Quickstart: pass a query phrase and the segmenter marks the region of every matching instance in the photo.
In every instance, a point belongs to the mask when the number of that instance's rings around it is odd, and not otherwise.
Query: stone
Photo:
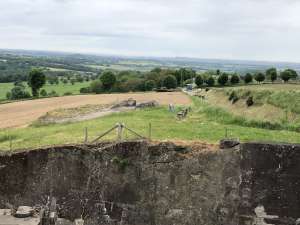
[[[156,101],[150,101],[146,102],[140,103],[136,105],[136,108],[144,108],[155,107],[159,106],[159,103]]]
[[[111,107],[112,109],[122,107],[135,107],[137,103],[135,102],[137,101],[131,98],[130,99],[122,101],[119,103],[118,103]]]
[[[232,148],[240,144],[240,141],[237,139],[224,139],[220,141],[220,148],[223,149],[227,149]]]
[[[17,218],[23,218],[32,217],[34,212],[34,209],[32,207],[26,206],[19,206],[14,216]]]
[[[82,219],[76,219],[75,221],[75,225],[84,225],[84,220]]]

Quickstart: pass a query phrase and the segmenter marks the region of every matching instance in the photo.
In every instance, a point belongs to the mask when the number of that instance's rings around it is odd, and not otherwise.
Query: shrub
[[[43,89],[40,91],[40,95],[44,97],[48,96],[47,95],[47,93],[45,89]]]
[[[89,87],[84,87],[80,89],[80,93],[86,94],[87,93],[91,93],[91,88]]]
[[[163,81],[164,86],[169,89],[172,89],[177,87],[177,81],[175,77],[176,76],[170,75],[168,75]]]
[[[232,101],[234,97],[237,97],[237,95],[235,91],[232,91],[229,96],[228,100],[231,101]]]
[[[239,99],[239,97],[238,96],[234,96],[232,100],[232,104],[235,104]]]
[[[238,84],[240,80],[239,76],[235,74],[231,76],[230,83],[234,85],[234,84]]]
[[[47,95],[53,97],[58,97],[59,96],[56,91],[53,90]]]
[[[244,82],[247,84],[252,82],[253,80],[253,78],[251,74],[249,73],[247,73],[244,78]]]
[[[7,97],[10,97],[8,98],[14,100],[18,99],[22,99],[29,98],[31,97],[28,91],[26,91],[24,86],[15,86],[15,87],[11,89],[10,94],[7,94]]]
[[[93,93],[99,94],[103,92],[104,90],[104,88],[102,82],[98,80],[94,81],[90,84],[90,86],[89,91]]]
[[[69,96],[73,94],[72,92],[66,92],[65,91],[64,96]]]
[[[229,79],[227,74],[225,73],[224,73],[219,76],[217,82],[218,80],[219,85],[223,86],[228,82],[228,78]]]
[[[197,75],[195,79],[195,82],[198,87],[202,86],[204,82],[202,76],[201,75]]]
[[[246,105],[249,107],[253,105],[254,104],[253,97],[251,96],[249,96],[246,101]]]

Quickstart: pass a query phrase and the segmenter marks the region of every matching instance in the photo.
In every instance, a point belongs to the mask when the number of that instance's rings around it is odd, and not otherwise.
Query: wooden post
[[[10,151],[12,151],[12,138],[10,134],[9,136],[9,141]]]
[[[84,143],[87,143],[88,141],[88,129],[86,126],[84,132],[85,134]]]
[[[122,136],[124,124],[120,123],[118,123],[117,126],[117,135],[118,141],[122,141]]]
[[[153,124],[149,123],[149,140],[151,140],[152,136],[152,125]]]
[[[225,138],[228,138],[228,130],[226,126],[225,131]]]

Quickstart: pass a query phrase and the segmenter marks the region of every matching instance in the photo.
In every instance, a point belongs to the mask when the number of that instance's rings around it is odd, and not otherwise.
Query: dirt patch
[[[114,113],[124,112],[133,110],[136,108],[130,107],[123,107],[111,108],[111,105],[87,105],[85,106],[80,107],[65,109],[59,109],[49,112],[48,112],[43,116],[33,123],[33,125],[41,125],[54,124],[63,123],[76,122],[93,119],[105,116]]]
[[[139,102],[143,102],[153,100],[157,101],[159,104],[164,105],[170,104],[170,103],[178,105],[189,105],[191,101],[188,96],[180,92],[162,93],[156,93],[152,92],[150,93],[137,93],[115,94],[89,95],[68,96],[62,97],[43,99],[25,101],[21,102],[17,102],[0,105],[0,128],[17,127],[26,126],[39,118],[48,112],[61,108],[73,108],[86,105],[88,104],[95,105],[111,104],[131,98],[135,99]]]

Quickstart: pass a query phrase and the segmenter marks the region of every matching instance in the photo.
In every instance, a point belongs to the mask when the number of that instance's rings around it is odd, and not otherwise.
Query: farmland
[[[78,82],[73,85],[69,83],[67,84],[61,83],[52,85],[48,84],[44,85],[42,89],[45,89],[49,94],[51,91],[55,91],[59,96],[63,96],[66,93],[79,94],[80,88],[86,87],[89,86],[90,82],[81,82],[83,83]],[[6,99],[6,93],[10,91],[14,86],[14,84],[12,83],[0,83],[0,101]],[[26,83],[22,83],[26,86],[26,90],[30,92],[30,89]]]
[[[3,129],[0,132],[0,148],[6,150],[10,149],[10,143],[12,143],[12,149],[27,148],[52,145],[74,143],[82,143],[84,136],[84,129],[88,127],[89,140],[91,140],[103,132],[109,129],[118,122],[124,122],[127,126],[145,136],[148,136],[148,127],[150,122],[152,125],[152,138],[155,140],[181,140],[192,141],[199,140],[211,143],[216,143],[225,136],[230,137],[238,137],[242,141],[266,141],[289,142],[295,143],[300,142],[300,133],[286,130],[273,130],[248,126],[229,121],[227,117],[215,119],[218,115],[213,111],[214,107],[196,98],[192,98],[192,102],[178,102],[177,107],[177,112],[180,107],[180,103],[191,104],[192,111],[187,118],[181,121],[176,118],[176,114],[168,111],[167,106],[161,106],[157,108],[140,110],[108,115],[107,116],[91,120],[64,124],[55,124],[43,126],[33,126],[17,128]],[[106,140],[116,138],[115,133],[106,137]],[[170,102],[170,98],[166,98],[162,103]],[[176,102],[174,95],[171,99]]]
[[[167,105],[169,103],[180,105],[187,105],[191,103],[190,99],[185,95],[179,92],[175,93],[149,93],[115,94],[89,95],[68,96],[55,98],[49,98],[43,99],[31,100],[0,105],[0,128],[14,127],[25,126],[29,124],[48,112],[60,108],[68,108],[81,106],[85,105],[90,104],[98,105],[111,104],[130,98],[136,99],[137,101],[142,102],[149,100],[155,100],[159,103],[163,105]]]

